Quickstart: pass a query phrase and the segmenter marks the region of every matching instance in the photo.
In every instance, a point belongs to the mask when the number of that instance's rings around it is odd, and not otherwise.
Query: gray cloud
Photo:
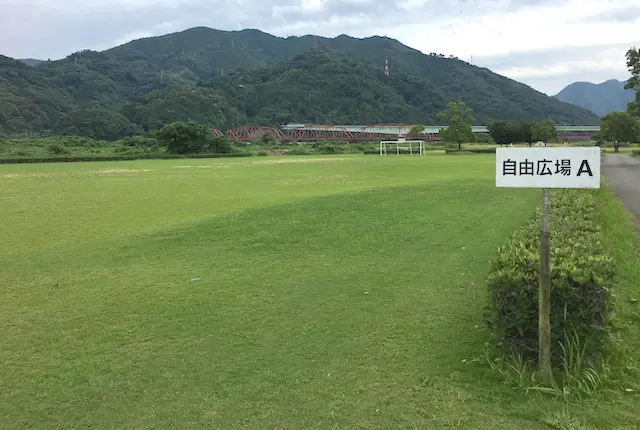
[[[283,8],[282,12],[273,17],[278,22],[275,26],[267,24],[271,28],[292,23],[303,23],[314,28],[340,27],[342,21],[346,18],[353,18],[361,24],[370,30],[380,26],[392,26],[396,25],[419,24],[427,25],[442,22],[448,19],[459,17],[468,18],[478,17],[488,13],[515,12],[533,6],[539,6],[547,4],[558,4],[558,0],[427,0],[421,5],[408,8],[403,6],[408,1],[396,0],[325,0],[319,10],[305,11],[298,7]]]
[[[474,58],[474,63],[479,66],[488,68],[498,73],[503,74],[510,69],[526,69],[547,71],[552,65],[570,65],[569,70],[552,73],[542,76],[538,76],[534,73],[529,76],[520,76],[515,79],[550,95],[557,93],[569,83],[577,81],[585,81],[599,83],[611,79],[627,80],[629,75],[625,70],[625,53],[630,47],[627,43],[602,46],[586,46],[567,48],[558,48],[523,52]],[[582,61],[589,65],[597,64],[599,68],[579,68]],[[604,59],[616,61],[610,64],[603,63]]]
[[[144,0],[116,1],[112,3],[99,0],[87,0],[81,4],[67,0],[31,4],[27,1],[10,1],[0,5],[0,14],[3,18],[3,24],[0,28],[0,53],[14,57],[58,58],[81,49],[104,49],[124,40],[127,36],[138,37],[142,34],[157,35],[198,26],[205,26],[226,30],[237,30],[243,28],[258,28],[278,35],[305,30],[323,35],[359,32],[375,33],[376,27],[407,24],[430,24],[461,16],[468,18],[491,12],[519,10],[541,2],[534,0],[426,0],[423,5],[405,8],[406,0],[325,0],[317,10],[304,11],[299,0],[218,0],[211,2],[204,0],[184,0],[180,2],[161,0],[155,2]]]
[[[588,60],[597,61],[604,57],[605,53],[615,52],[620,54],[620,63],[624,64],[625,60],[624,56],[626,52],[631,46],[628,44],[613,44],[604,46],[585,46],[566,48],[552,48],[541,50],[534,50],[481,57],[476,58],[485,67],[499,69],[503,69],[509,67],[530,67],[536,65],[543,67],[550,64],[574,61]]]
[[[589,18],[572,20],[569,22],[591,22],[596,23],[601,22],[633,23],[640,18],[640,5],[614,9],[590,16]]]

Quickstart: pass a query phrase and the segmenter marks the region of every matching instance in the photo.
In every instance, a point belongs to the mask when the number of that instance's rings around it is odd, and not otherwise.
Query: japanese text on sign
[[[547,147],[545,148],[497,148],[496,153],[496,187],[560,188],[600,188],[600,147],[594,147]]]

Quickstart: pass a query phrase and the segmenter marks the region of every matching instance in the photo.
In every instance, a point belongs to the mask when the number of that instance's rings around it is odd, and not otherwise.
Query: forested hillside
[[[497,119],[510,120],[551,118],[565,124],[598,124],[598,115],[547,96],[524,85],[456,59],[434,54],[425,55],[392,39],[377,37],[358,39],[345,36],[329,39],[311,36],[280,38],[255,30],[229,32],[195,27],[184,32],[137,40],[103,52],[81,51],[59,61],[30,62],[31,67],[20,61],[0,56],[0,134],[90,133],[89,115],[99,115],[93,135],[115,139],[130,131],[156,129],[174,120],[191,119],[222,129],[249,123],[271,125],[292,121],[346,123],[436,123],[435,115],[451,100],[464,100],[474,111],[474,123],[484,124]],[[385,58],[390,62],[390,77],[382,74]],[[107,122],[116,124],[113,130],[104,129]]]

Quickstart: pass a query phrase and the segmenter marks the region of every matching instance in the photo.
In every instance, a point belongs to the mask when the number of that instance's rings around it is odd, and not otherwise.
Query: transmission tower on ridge
[[[387,76],[389,76],[389,72],[388,59],[385,59],[384,74]]]

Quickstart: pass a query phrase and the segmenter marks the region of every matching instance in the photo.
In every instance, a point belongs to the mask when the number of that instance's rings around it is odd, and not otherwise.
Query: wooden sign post
[[[543,188],[542,215],[540,233],[540,267],[538,293],[539,304],[538,311],[539,368],[544,384],[548,386],[552,384],[551,357],[551,337],[550,314],[551,283],[550,250],[551,227],[550,223],[551,201],[549,188],[600,188],[600,147],[563,147],[517,148],[496,148],[496,187]]]

